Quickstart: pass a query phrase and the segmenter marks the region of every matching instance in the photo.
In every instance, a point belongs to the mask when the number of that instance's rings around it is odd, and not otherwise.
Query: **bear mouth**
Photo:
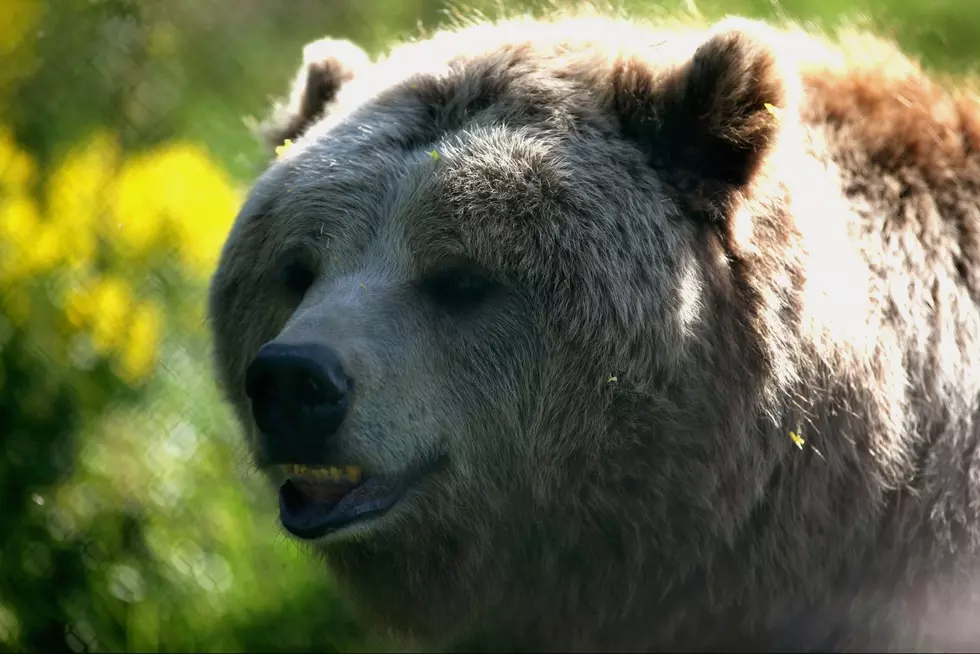
[[[287,478],[281,486],[279,493],[280,522],[287,531],[298,538],[309,540],[320,538],[354,524],[380,517],[401,500],[405,493],[435,469],[438,459],[400,474],[363,476],[361,468],[355,466],[339,467],[290,464],[282,466]]]

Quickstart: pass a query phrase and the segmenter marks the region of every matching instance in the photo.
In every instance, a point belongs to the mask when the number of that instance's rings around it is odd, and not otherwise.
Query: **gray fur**
[[[831,39],[735,19],[713,26],[653,26],[590,16],[461,26],[395,49],[337,87],[325,116],[282,115],[300,140],[259,179],[235,224],[213,280],[210,307],[219,379],[249,435],[254,429],[241,383],[250,358],[270,339],[315,339],[336,348],[358,386],[336,463],[390,473],[436,453],[450,461],[380,520],[326,539],[317,547],[365,616],[409,642],[452,649],[593,650],[949,651],[979,646],[980,438],[980,104],[942,89],[890,45],[857,33]],[[459,259],[479,264],[499,286],[485,301],[456,314],[431,301],[419,282]],[[316,268],[316,282],[300,299],[283,290],[279,267],[297,258]]]

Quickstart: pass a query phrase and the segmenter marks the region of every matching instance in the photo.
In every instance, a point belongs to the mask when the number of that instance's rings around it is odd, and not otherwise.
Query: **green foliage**
[[[360,641],[359,632],[338,601],[324,569],[277,535],[266,489],[255,479],[242,481],[233,426],[208,377],[208,356],[202,315],[204,284],[240,199],[240,192],[201,146],[177,140],[126,156],[113,134],[97,129],[39,181],[33,158],[0,130],[0,303],[4,310],[0,326],[4,458],[0,459],[0,483],[5,501],[0,527],[4,536],[0,585],[0,642],[29,650],[90,649],[128,650],[263,649],[284,645],[279,629],[285,627],[293,649],[351,648]],[[313,616],[282,616],[283,607],[303,601],[317,606]],[[270,629],[253,629],[265,621]]]
[[[299,62],[302,44],[326,34],[353,39],[375,53],[395,38],[444,22],[446,7],[440,0],[230,0],[226,2],[190,0],[0,0],[0,226],[0,497],[0,649],[134,651],[359,650],[378,644],[350,615],[322,564],[279,533],[271,490],[251,471],[231,418],[212,384],[203,311],[206,281],[247,182],[266,161],[245,120],[267,110],[270,95],[282,93]],[[763,17],[780,13],[830,26],[842,18],[857,18],[895,36],[932,66],[960,73],[973,67],[980,17],[971,0],[920,2],[909,0],[701,0],[696,8],[710,19],[734,12]],[[691,11],[691,2],[625,2],[639,13]],[[499,0],[474,0],[466,4],[493,16]]]

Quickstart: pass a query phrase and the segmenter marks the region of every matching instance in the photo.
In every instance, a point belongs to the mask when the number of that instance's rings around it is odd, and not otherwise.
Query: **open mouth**
[[[292,464],[283,466],[287,478],[280,488],[279,497],[281,525],[292,534],[302,539],[317,539],[354,523],[381,516],[399,501],[408,489],[434,468],[430,465],[401,474],[364,477],[359,467],[314,467]]]

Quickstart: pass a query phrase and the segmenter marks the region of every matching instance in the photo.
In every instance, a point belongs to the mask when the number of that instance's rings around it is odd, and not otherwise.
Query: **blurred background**
[[[203,305],[207,280],[246,186],[268,159],[248,130],[250,120],[263,117],[272,97],[285,93],[305,43],[328,34],[352,39],[375,54],[393,40],[444,24],[451,6],[436,0],[0,0],[0,533],[0,651],[364,651],[387,644],[363,628],[334,590],[328,571],[279,531],[275,498],[251,470],[229,414],[212,383]],[[831,27],[844,20],[858,21],[893,37],[934,69],[961,74],[976,67],[980,49],[979,0],[698,0],[695,8],[710,19],[734,12],[761,18],[781,14]],[[693,1],[624,2],[639,14],[694,9]],[[493,17],[503,3],[473,0],[465,4]]]

